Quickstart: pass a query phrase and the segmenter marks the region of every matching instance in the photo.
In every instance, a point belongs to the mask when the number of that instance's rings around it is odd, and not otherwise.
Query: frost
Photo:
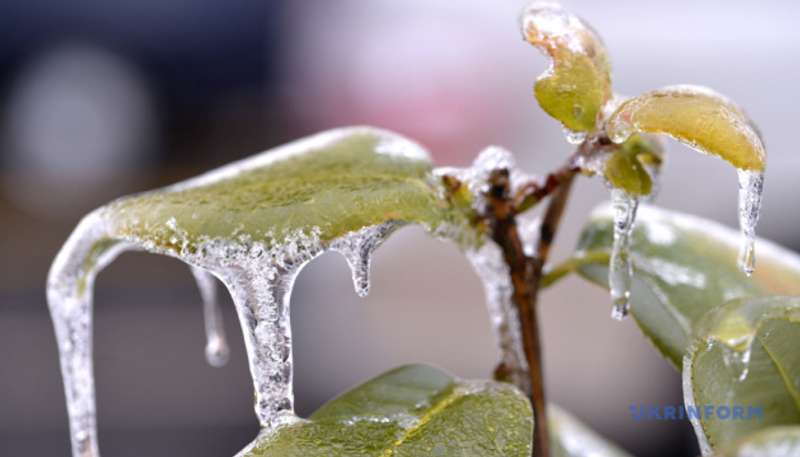
[[[631,284],[633,272],[630,251],[630,239],[636,215],[638,200],[620,189],[612,189],[611,193],[613,213],[613,225],[614,229],[612,250],[609,265],[609,288],[613,304],[612,319],[621,320],[628,314]]]

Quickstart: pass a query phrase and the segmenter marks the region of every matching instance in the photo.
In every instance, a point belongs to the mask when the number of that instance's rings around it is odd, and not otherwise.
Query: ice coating
[[[610,117],[607,123],[607,133],[614,142],[621,143],[636,132],[661,133],[674,138],[700,152],[720,157],[736,167],[739,175],[739,220],[743,238],[739,263],[741,271],[750,276],[755,268],[755,253],[754,249],[755,229],[759,215],[763,185],[763,175],[767,155],[765,146],[755,126],[739,107],[725,97],[705,87],[684,85],[677,85],[649,92],[623,102]]]
[[[218,299],[216,279],[212,274],[202,268],[194,267],[190,267],[192,273],[198,286],[203,304],[203,314],[207,341],[205,351],[206,359],[211,366],[218,367],[224,366],[228,362],[230,352],[225,333],[222,313]]]
[[[738,261],[739,268],[748,276],[752,275],[755,268],[755,252],[756,226],[759,218],[763,191],[763,173],[759,172],[744,170],[739,170],[738,174],[739,182],[739,195],[738,202],[739,224],[743,239],[740,253]]]
[[[193,189],[239,178],[240,174],[302,156],[303,152],[355,137],[367,137],[366,143],[349,143],[344,154],[350,154],[350,147],[363,149],[352,153],[368,154],[372,151],[387,158],[379,159],[375,176],[383,180],[397,159],[402,172],[410,175],[393,178],[387,185],[418,179],[403,195],[408,198],[427,198],[435,192],[426,190],[427,181],[419,178],[427,165],[416,145],[388,132],[364,127],[327,132],[219,169],[161,190],[120,200],[94,211],[81,221],[55,259],[48,278],[47,296],[56,333],[70,422],[73,457],[97,457],[99,453],[96,424],[94,379],[92,363],[92,286],[95,275],[124,250],[139,250],[176,257],[191,266],[204,300],[210,362],[214,364],[224,359],[224,336],[215,296],[215,277],[220,279],[232,296],[243,333],[255,395],[255,412],[264,434],[297,420],[293,407],[290,305],[291,292],[297,275],[308,262],[329,249],[342,252],[351,268],[357,292],[364,295],[369,287],[369,267],[371,254],[394,229],[409,221],[392,219],[395,214],[411,214],[411,222],[418,222],[432,230],[440,229],[429,217],[431,213],[400,212],[394,200],[390,209],[376,208],[379,215],[386,214],[384,221],[331,235],[332,225],[322,228],[315,225],[272,231],[269,226],[251,232],[246,225],[226,220],[216,212],[205,213],[214,220],[200,218],[189,201],[189,212],[164,217],[172,194],[186,195],[213,198],[207,194],[192,194]],[[361,185],[373,165],[368,157],[357,163]],[[243,211],[227,207],[231,214],[253,215],[253,209],[249,206]],[[127,203],[131,200],[145,199],[150,206],[140,208]],[[249,203],[249,194],[229,201]],[[264,201],[252,200],[262,206],[272,202],[267,194]],[[328,214],[323,212],[320,221],[327,222]],[[352,189],[353,185],[342,185],[339,189]],[[313,193],[307,201],[314,202]]]
[[[504,261],[502,251],[493,241],[487,240],[480,248],[465,252],[473,268],[479,276],[484,288],[489,316],[500,350],[500,361],[514,384],[518,386],[526,386],[529,382],[528,365],[525,357],[517,309],[512,301],[513,287],[507,265]]]
[[[372,254],[401,224],[395,221],[391,221],[386,223],[364,228],[341,237],[331,243],[331,249],[343,255],[347,262],[352,274],[352,278],[355,292],[362,298],[368,295],[370,282],[369,278]]]
[[[631,283],[633,274],[630,250],[630,238],[635,220],[638,204],[638,200],[620,189],[611,189],[611,202],[613,214],[613,225],[614,229],[612,249],[609,264],[609,287],[613,305],[611,317],[617,320],[621,320],[628,315]]]
[[[544,2],[534,2],[523,10],[520,19],[523,38],[546,54],[551,58],[551,66],[537,79],[534,89],[535,96],[543,110],[563,124],[568,142],[583,143],[587,134],[596,130],[602,108],[611,96],[610,68],[606,52],[602,41],[592,28],[581,19],[565,10],[558,3]]]

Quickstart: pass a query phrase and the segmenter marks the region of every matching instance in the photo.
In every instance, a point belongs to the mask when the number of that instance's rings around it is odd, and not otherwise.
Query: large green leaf
[[[356,127],[324,132],[223,167],[187,181],[162,189],[118,200],[105,209],[111,235],[170,251],[193,251],[200,242],[216,239],[244,239],[269,245],[280,242],[298,231],[306,233],[314,231],[323,242],[352,231],[390,221],[420,223],[434,229],[445,223],[460,223],[459,216],[442,197],[440,185],[432,175],[430,159],[423,148],[397,134],[372,128]]]
[[[715,457],[794,457],[800,455],[800,426],[779,426],[777,427],[769,427],[749,435],[731,445],[727,446],[723,449],[714,453]]]
[[[444,456],[529,457],[533,422],[529,401],[512,385],[487,381],[460,381],[441,371],[427,366],[414,365],[399,368],[373,379],[323,406],[306,421],[285,427],[272,435],[259,437],[245,457],[331,457]]]
[[[737,255],[740,239],[737,232],[713,222],[696,217],[642,205],[639,210],[632,238],[632,259],[635,272],[631,292],[631,314],[645,334],[676,367],[680,367],[694,325],[708,311],[733,298],[766,294],[800,295],[800,258],[793,253],[765,240],[757,240],[759,256],[758,266],[752,278],[745,277],[737,267]],[[611,207],[604,205],[593,212],[580,237],[576,252],[567,265],[596,284],[607,287],[608,273],[608,257],[613,239],[613,228]]]
[[[547,113],[562,123],[566,129],[576,132],[589,132],[595,130],[602,107],[611,97],[610,67],[605,49],[602,41],[593,29],[581,19],[562,9],[559,5],[552,3],[536,2],[524,11],[522,17],[522,33],[526,40],[552,57],[552,66],[537,79],[534,90],[538,102]]]
[[[684,393],[687,408],[713,406],[715,414],[691,417],[703,454],[708,454],[711,450],[726,446],[755,431],[771,426],[800,424],[800,353],[796,350],[800,342],[800,298],[780,297],[761,297],[734,300],[708,313],[697,325],[695,339],[684,361],[683,370]],[[741,416],[736,418],[737,407]]]
[[[462,381],[432,367],[420,365],[410,365],[395,369],[361,385],[324,405],[307,420],[287,426],[273,433],[260,436],[244,453],[244,457],[404,457],[450,456],[511,457],[530,457],[533,417],[528,400],[513,385],[489,381]],[[629,457],[626,453],[602,439],[558,407],[549,406],[550,428],[554,457],[579,457],[589,455],[600,457]]]
[[[638,132],[645,132],[666,134],[700,151],[720,157],[739,169],[759,172],[764,170],[766,159],[766,150],[756,128],[739,107],[726,98],[704,87],[680,85],[667,87],[646,93],[623,102],[609,118],[606,127],[608,135],[615,141],[621,141]]]

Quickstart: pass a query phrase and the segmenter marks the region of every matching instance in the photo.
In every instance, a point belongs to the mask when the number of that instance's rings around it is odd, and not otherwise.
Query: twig
[[[509,171],[504,169],[494,171],[489,178],[490,189],[487,195],[487,215],[492,238],[501,248],[510,272],[513,288],[512,299],[518,311],[524,349],[529,368],[530,389],[528,395],[534,412],[533,457],[549,457],[549,440],[543,377],[543,371],[536,305],[542,270],[560,221],[573,179],[578,169],[571,163],[550,175],[544,186],[529,188],[530,192],[517,195],[529,195],[523,201],[531,202],[528,207],[548,194],[553,194],[540,229],[540,235],[536,257],[526,257],[516,224],[516,216],[523,205],[517,206],[518,200],[510,195]],[[503,372],[502,365],[496,372]]]

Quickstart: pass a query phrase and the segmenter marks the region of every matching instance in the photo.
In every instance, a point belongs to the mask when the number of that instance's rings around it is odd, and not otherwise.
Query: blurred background
[[[537,107],[530,88],[548,62],[520,38],[517,16],[525,0],[244,1],[170,0],[44,2],[36,0],[6,0],[0,3],[0,266],[0,456],[68,456],[67,421],[55,344],[44,296],[45,275],[54,256],[82,214],[118,196],[167,184],[325,128],[368,123],[403,133],[427,146],[438,164],[467,165],[484,146],[495,143],[513,150],[526,170],[542,175],[560,163],[573,148],[564,141],[559,125]],[[101,448],[104,456],[231,456],[256,435],[251,386],[234,309],[226,297],[225,318],[234,353],[225,369],[206,366],[200,299],[187,268],[174,259],[126,253],[97,279],[95,349]],[[404,362],[430,362],[464,377],[486,377],[494,365],[495,348],[477,278],[454,246],[428,238],[421,229],[410,227],[397,232],[376,255],[371,296],[361,300],[353,293],[344,259],[327,253],[301,273],[293,298],[297,407],[303,415],[350,386]],[[605,39],[613,62],[615,90],[630,95],[676,82],[709,85],[742,104],[762,128],[770,153],[761,235],[800,249],[800,216],[794,200],[798,165],[794,124],[800,116],[797,91],[800,2],[659,2],[566,0],[565,5],[591,22]],[[697,455],[690,425],[680,422],[635,422],[629,414],[629,404],[680,404],[680,376],[651,348],[631,321],[612,322],[606,292],[572,278],[545,292],[542,301],[547,387],[552,399],[639,457]],[[695,154],[672,142],[659,204],[735,225],[736,175],[724,162]],[[598,180],[581,179],[574,193],[554,257],[568,255],[587,212],[608,195]]]

